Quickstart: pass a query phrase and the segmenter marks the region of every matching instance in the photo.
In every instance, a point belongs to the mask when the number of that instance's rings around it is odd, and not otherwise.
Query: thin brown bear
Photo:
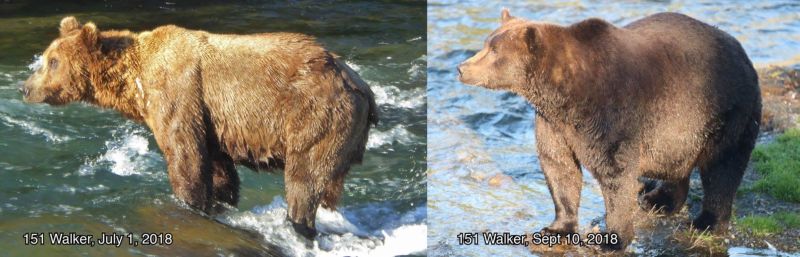
[[[42,56],[43,64],[24,84],[22,91],[26,102],[59,105],[80,101],[116,110],[131,119],[144,123],[151,129],[167,163],[170,182],[176,196],[193,207],[210,213],[216,201],[236,206],[239,196],[239,178],[234,164],[242,164],[255,169],[284,168],[289,218],[298,232],[312,238],[316,233],[314,221],[318,206],[334,208],[343,190],[344,178],[353,163],[361,163],[371,124],[378,122],[378,112],[372,91],[345,63],[319,45],[311,36],[291,33],[268,33],[248,35],[226,35],[186,29],[170,25],[139,33],[127,31],[101,31],[92,23],[81,24],[73,17],[66,17],[60,23],[60,36],[52,42]]]

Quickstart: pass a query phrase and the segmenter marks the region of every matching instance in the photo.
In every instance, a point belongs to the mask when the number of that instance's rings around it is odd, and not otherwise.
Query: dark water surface
[[[210,2],[188,4],[178,1],[93,2],[65,3],[58,1],[0,2],[0,194],[0,255],[23,256],[118,255],[194,256],[243,255],[340,256],[344,255],[387,256],[402,254],[426,254],[426,100],[425,96],[426,60],[425,2],[402,2],[368,1],[291,1],[279,4]],[[380,125],[372,130],[364,164],[354,167],[346,181],[344,197],[337,211],[320,211],[317,218],[322,235],[311,245],[293,232],[284,219],[286,214],[282,174],[256,173],[239,167],[243,182],[240,205],[237,209],[209,220],[189,210],[172,197],[163,159],[150,132],[145,126],[126,120],[115,112],[81,104],[58,107],[24,104],[16,88],[30,73],[28,66],[58,34],[58,23],[64,15],[75,15],[83,22],[93,20],[101,30],[110,29],[150,30],[159,25],[170,24],[222,33],[249,33],[279,31],[301,32],[315,36],[331,50],[342,56],[372,87],[383,114]],[[174,242],[172,246],[100,247],[21,246],[25,232],[73,232],[98,236],[102,233],[172,233]]]
[[[728,2],[694,1],[525,1],[476,1],[432,0],[428,8],[429,57],[428,64],[428,97],[429,225],[429,256],[523,256],[531,254],[525,247],[480,245],[459,247],[456,234],[490,231],[518,234],[535,232],[548,225],[554,218],[553,204],[537,158],[533,126],[534,110],[525,100],[513,94],[464,85],[457,81],[456,65],[481,49],[485,37],[499,26],[500,11],[506,6],[517,17],[566,25],[591,17],[601,17],[620,27],[649,14],[665,11],[682,12],[718,27],[739,39],[756,66],[771,65],[797,65],[800,61],[800,1],[736,1]],[[603,218],[604,212],[603,200],[596,181],[585,171],[580,211],[579,228],[584,231]],[[653,245],[636,242],[627,250],[632,254],[653,255],[677,250],[653,248]],[[733,255],[772,255],[771,250],[751,249],[734,245],[728,252]]]

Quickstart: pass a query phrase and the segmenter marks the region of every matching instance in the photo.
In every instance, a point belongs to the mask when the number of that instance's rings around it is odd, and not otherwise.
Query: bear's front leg
[[[185,202],[190,206],[206,213],[210,212],[212,205],[212,194],[213,178],[211,160],[206,139],[206,133],[207,127],[204,121],[205,114],[199,102],[200,97],[192,94],[187,88],[186,93],[173,92],[177,97],[172,99],[154,102],[169,103],[165,105],[151,105],[152,120],[148,122],[166,159],[170,182],[176,197]]]
[[[599,182],[604,199],[606,211],[606,233],[610,233],[609,237],[605,237],[599,242],[604,250],[622,250],[631,242],[634,236],[634,219],[637,208],[637,192],[639,188],[638,180],[634,172],[624,170],[609,168],[604,168],[592,173]]]
[[[199,132],[194,129],[181,126],[173,126],[172,133],[169,133],[168,146],[162,147],[168,167],[170,183],[177,198],[185,202],[192,207],[207,213],[211,210],[212,200],[212,185],[213,185],[210,161],[205,147],[205,143],[200,141],[196,134]]]
[[[582,185],[582,173],[573,152],[568,146],[563,136],[548,123],[544,118],[537,116],[536,121],[536,128],[537,150],[539,158],[555,208],[555,220],[547,227],[541,231],[546,233],[561,234],[575,233],[578,225],[577,219],[580,196]]]
[[[206,155],[201,149],[176,142],[178,140],[171,140],[175,146],[166,147],[162,147],[168,167],[169,180],[176,197],[194,208],[202,211],[208,213],[211,207],[212,177]]]

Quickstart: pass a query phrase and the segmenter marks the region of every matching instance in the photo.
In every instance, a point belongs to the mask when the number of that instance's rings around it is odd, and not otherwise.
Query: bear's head
[[[501,14],[501,26],[490,34],[484,42],[484,48],[458,66],[459,80],[466,84],[480,86],[493,89],[510,89],[513,85],[527,84],[522,81],[526,77],[525,70],[529,63],[536,53],[537,43],[537,27],[524,20],[516,18],[510,15],[508,10],[504,9]]]
[[[80,24],[74,17],[66,17],[61,20],[59,30],[61,35],[53,41],[41,56],[41,63],[20,89],[23,94],[24,101],[31,103],[46,103],[54,105],[61,105],[76,101],[84,100],[91,93],[89,67],[95,63],[99,49],[98,30],[93,23]]]
[[[593,18],[585,20],[567,27],[546,23],[533,22],[511,16],[508,10],[504,9],[501,14],[501,26],[490,34],[484,42],[484,48],[458,66],[459,79],[462,83],[494,89],[507,90],[519,93],[532,87],[552,86],[580,73],[581,63],[588,56],[580,54],[591,48],[595,47],[597,41],[613,29],[612,25],[600,19]]]

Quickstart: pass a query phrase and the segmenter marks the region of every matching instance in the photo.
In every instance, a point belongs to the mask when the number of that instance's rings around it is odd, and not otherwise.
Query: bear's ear
[[[509,11],[507,8],[503,8],[503,9],[501,12],[501,23],[503,24],[515,18],[516,17],[511,16]]]
[[[71,32],[80,28],[81,26],[80,24],[74,16],[70,16],[63,18],[60,22],[59,31],[61,36],[64,36]]]
[[[539,30],[535,27],[531,26],[527,26],[524,30],[522,35],[527,47],[529,51],[534,51],[536,48],[536,43],[538,39],[539,41],[539,36],[537,35],[538,31]]]
[[[577,23],[570,26],[569,29],[575,37],[579,40],[584,41],[588,41],[597,37],[598,36],[608,33],[614,26],[604,20],[597,18],[590,18]]]
[[[85,24],[81,30],[81,32],[80,36],[86,46],[90,49],[94,49],[98,44],[99,38],[98,33],[99,33],[97,28],[95,24],[90,22],[89,22]]]

